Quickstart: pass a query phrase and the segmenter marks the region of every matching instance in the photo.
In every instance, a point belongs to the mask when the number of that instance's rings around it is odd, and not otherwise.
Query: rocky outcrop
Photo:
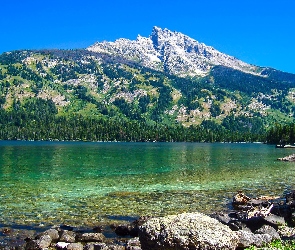
[[[177,215],[173,215],[160,218],[153,218],[149,220],[143,225],[140,228],[139,238],[143,250],[168,249],[235,249],[238,243],[238,236],[227,226],[217,221],[217,220],[200,213],[184,213]]]
[[[167,72],[168,73],[183,76],[189,75],[193,76],[197,75],[202,76],[206,75],[215,65],[220,65],[240,70],[252,74],[257,74],[259,68],[241,61],[233,57],[220,52],[213,48],[197,41],[179,32],[174,32],[167,29],[163,29],[158,27],[154,27],[150,36],[146,38],[147,37],[138,36],[136,40],[119,39],[114,42],[98,42],[87,48],[90,51],[106,53],[122,57],[130,60],[134,60],[146,67]]]
[[[50,248],[51,249],[63,249],[72,250],[95,249],[125,249],[125,247],[113,243],[109,240],[107,240],[105,236],[101,233],[94,232],[92,233],[85,233],[77,231],[74,231],[74,228],[69,226],[63,226],[56,228],[52,228],[36,236],[35,239],[26,239],[27,242],[24,247],[25,250],[37,250]],[[96,227],[93,231],[99,231]]]
[[[113,250],[170,250],[175,249],[179,250],[208,249],[216,250],[219,249],[244,249],[252,246],[261,247],[265,244],[275,240],[295,240],[295,191],[289,192],[283,197],[277,197],[263,196],[256,198],[251,198],[240,191],[233,198],[232,204],[234,209],[228,213],[216,213],[209,216],[198,212],[190,213],[185,213],[155,218],[151,217],[141,217],[137,220],[128,224],[110,226],[118,237],[112,239],[106,238],[103,234],[103,229],[100,227],[93,228],[93,232],[82,232],[70,226],[63,226],[56,228],[52,228],[38,235],[33,239],[28,239],[24,249],[32,250],[47,249],[96,250],[94,249]]]

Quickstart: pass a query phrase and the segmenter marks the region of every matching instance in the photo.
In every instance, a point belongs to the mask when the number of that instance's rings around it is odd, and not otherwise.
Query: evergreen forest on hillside
[[[14,51],[0,55],[0,140],[72,140],[95,141],[160,141],[215,142],[262,142],[277,143],[281,140],[288,142],[294,142],[294,128],[293,124],[295,107],[294,100],[295,79],[294,75],[266,68],[261,71],[262,76],[257,76],[222,66],[213,67],[210,73],[203,77],[180,77],[140,66],[138,63],[117,57],[83,50],[45,50],[41,51]]]

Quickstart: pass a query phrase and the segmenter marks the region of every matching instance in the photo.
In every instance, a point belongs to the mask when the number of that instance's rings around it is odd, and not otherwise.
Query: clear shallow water
[[[244,190],[247,194],[255,196],[262,195],[281,195],[287,190],[294,189],[295,171],[295,163],[280,162],[275,159],[294,153],[292,149],[276,149],[272,146],[260,144],[218,144],[190,143],[92,143],[70,142],[0,142],[0,225],[43,225],[63,224],[91,226],[114,219],[119,216],[162,215],[187,211],[199,211],[207,213],[226,209],[233,195],[238,190]]]

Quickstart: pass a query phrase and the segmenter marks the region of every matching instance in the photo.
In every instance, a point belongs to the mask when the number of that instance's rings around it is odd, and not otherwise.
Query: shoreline
[[[220,231],[218,234],[220,238],[216,244],[224,247],[217,247],[213,249],[243,249],[252,245],[259,247],[274,240],[295,240],[295,215],[293,216],[295,209],[295,191],[292,191],[281,197],[268,196],[250,197],[239,191],[233,198],[230,206],[222,212],[215,212],[207,214],[197,212],[192,212],[156,217],[147,216],[139,217],[114,216],[117,220],[113,223],[105,223],[98,224],[94,227],[84,227],[86,226],[75,227],[70,225],[48,226],[25,226],[3,227],[0,223],[0,236],[7,235],[6,240],[0,242],[0,249],[22,249],[37,250],[46,244],[46,249],[72,249],[74,245],[78,250],[89,249],[96,249],[95,246],[104,247],[99,249],[109,249],[132,250],[164,249],[169,246],[173,249],[186,249],[181,245],[179,248],[173,239],[180,233],[189,238],[193,231],[202,239],[202,234],[208,235],[212,238],[216,231]],[[163,232],[170,230],[164,241],[159,235],[162,233],[162,229],[158,232],[158,223],[167,228]],[[193,247],[189,249],[196,249],[203,244],[212,244],[209,242],[203,243],[198,241],[194,243],[196,248]],[[203,228],[202,224],[217,229],[202,232]],[[187,235],[182,229],[192,227]],[[222,245],[226,234],[226,245]],[[186,240],[180,244],[187,244]]]

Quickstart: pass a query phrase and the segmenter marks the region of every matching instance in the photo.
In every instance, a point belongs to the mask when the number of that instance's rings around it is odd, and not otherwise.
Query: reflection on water
[[[73,225],[93,225],[113,216],[162,215],[186,211],[199,211],[207,213],[225,209],[233,194],[240,189],[245,190],[246,194],[261,195],[281,195],[285,190],[293,188],[295,164],[275,161],[279,158],[293,152],[277,149],[272,146],[259,144],[213,144],[191,143],[92,143],[70,142],[0,142],[0,211],[1,215],[0,224],[54,224],[67,223]]]

